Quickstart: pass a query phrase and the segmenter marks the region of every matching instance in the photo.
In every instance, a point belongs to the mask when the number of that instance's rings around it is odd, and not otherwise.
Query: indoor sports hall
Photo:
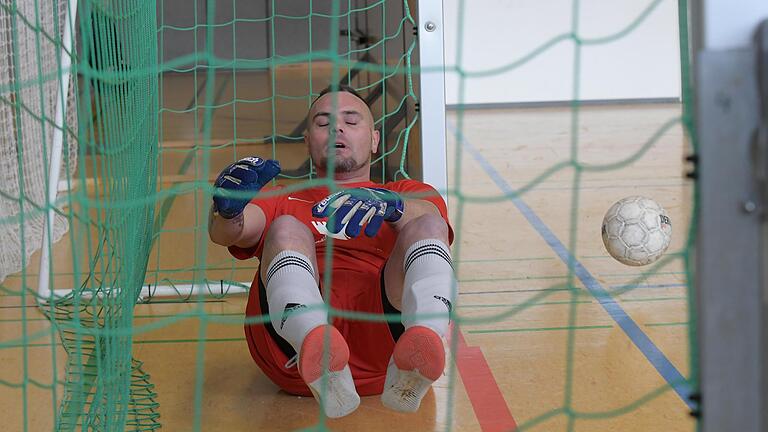
[[[4,0],[0,12],[0,431],[366,431],[707,432],[768,430],[768,326],[765,263],[768,151],[768,3],[760,0],[547,0],[253,0]],[[238,259],[208,237],[222,170],[250,156],[279,161],[282,171],[270,184],[294,192],[321,186],[337,192],[344,186],[319,171],[304,139],[314,119],[307,114],[326,87],[337,90],[344,85],[355,89],[370,109],[380,142],[371,159],[370,179],[377,184],[413,179],[429,184],[445,201],[453,236],[450,251],[455,282],[450,287],[444,373],[430,386],[415,413],[392,410],[377,396],[363,396],[355,411],[334,419],[310,396],[296,396],[280,388],[253,360],[244,326],[271,326],[270,314],[245,315],[260,259]],[[329,270],[321,283],[324,314],[362,322],[400,324],[401,315],[332,308],[329,293],[338,288]],[[333,266],[332,250],[348,239],[328,234],[328,270]],[[321,393],[331,389],[329,373],[321,378]]]

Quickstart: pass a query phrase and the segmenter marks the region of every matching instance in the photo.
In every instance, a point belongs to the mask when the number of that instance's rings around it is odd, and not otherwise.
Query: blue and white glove
[[[395,192],[379,188],[354,188],[340,191],[330,195],[313,206],[312,212],[314,217],[323,218],[333,216],[333,224],[328,223],[326,227],[330,233],[338,234],[346,226],[345,233],[350,238],[356,238],[360,233],[363,226],[367,224],[365,234],[369,237],[374,237],[384,221],[391,222],[396,222],[403,216],[404,202],[401,196]]]
[[[213,197],[214,210],[228,220],[241,214],[246,206],[261,188],[281,172],[279,162],[272,160],[265,160],[258,157],[246,157],[226,167],[219,175],[214,183],[216,190]]]

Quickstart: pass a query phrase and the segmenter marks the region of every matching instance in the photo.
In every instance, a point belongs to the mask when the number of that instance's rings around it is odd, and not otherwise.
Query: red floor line
[[[471,404],[483,432],[508,432],[516,429],[517,425],[513,417],[484,356],[479,347],[468,347],[461,332],[457,330],[458,340],[458,346],[455,361]]]

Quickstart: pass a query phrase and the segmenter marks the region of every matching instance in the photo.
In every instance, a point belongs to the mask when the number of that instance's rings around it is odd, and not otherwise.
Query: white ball
[[[602,222],[602,239],[607,250],[613,258],[627,265],[636,266],[646,265],[655,262],[667,249],[670,243],[672,230],[670,219],[664,209],[654,200],[638,196],[632,196],[623,199],[614,204],[607,212]]]

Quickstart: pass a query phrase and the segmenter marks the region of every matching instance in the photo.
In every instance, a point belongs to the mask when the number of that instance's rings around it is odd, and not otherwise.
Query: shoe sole
[[[336,418],[345,416],[356,410],[360,403],[360,398],[357,393],[348,363],[349,355],[349,349],[342,335],[333,327],[327,330],[324,325],[311,331],[307,336],[302,347],[299,363],[300,374],[304,379],[326,416],[330,418]],[[327,343],[324,339],[329,336],[330,356],[324,349]],[[325,362],[329,370],[323,372],[322,367]],[[327,336],[326,331],[330,332]]]
[[[445,364],[445,350],[443,342],[439,335],[426,327],[416,326],[409,329],[399,338],[387,369],[384,391],[381,397],[382,403],[387,407],[394,410],[405,412],[413,412],[417,411],[423,398],[433,383],[442,375]]]
[[[341,371],[333,372],[328,372],[325,381],[322,376],[312,383],[308,383],[309,388],[320,405],[326,416],[330,418],[337,418],[345,416],[356,410],[360,404],[360,398],[356,390],[349,366],[345,366]]]
[[[387,371],[387,377],[385,383],[385,389],[380,399],[385,407],[402,412],[416,412],[420,406],[421,401],[431,387],[432,383],[434,382],[423,376],[417,371],[404,371],[397,368],[394,361],[390,361]]]

